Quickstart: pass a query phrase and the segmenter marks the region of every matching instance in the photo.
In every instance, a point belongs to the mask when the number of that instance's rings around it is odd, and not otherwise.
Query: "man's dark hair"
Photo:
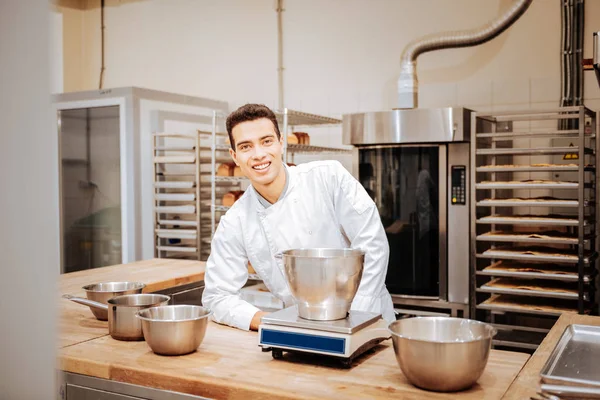
[[[264,105],[258,104],[246,104],[233,111],[227,118],[226,123],[226,127],[230,142],[231,147],[235,152],[235,145],[232,133],[234,127],[243,122],[252,121],[263,118],[269,119],[273,125],[279,141],[281,136],[276,117],[272,110]]]

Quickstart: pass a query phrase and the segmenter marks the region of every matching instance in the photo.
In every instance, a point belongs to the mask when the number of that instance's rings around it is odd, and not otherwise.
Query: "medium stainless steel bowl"
[[[187,305],[172,305],[166,306],[148,308],[138,312],[137,316],[141,319],[144,338],[154,353],[165,355],[181,355],[190,353],[194,351],[199,347],[205,336],[209,318],[212,312],[206,308],[201,306]]]
[[[365,253],[360,250],[315,248],[317,249],[295,249],[286,251],[282,253],[285,275],[292,294],[298,306],[298,313],[301,318],[313,320],[334,320],[346,318],[352,302],[359,286],[363,271]]]
[[[482,322],[472,320],[446,317],[416,317],[396,321],[390,324],[388,328],[392,336],[393,345],[397,361],[403,373],[413,385],[428,390],[446,392],[463,390],[468,388],[476,382],[482,374],[486,366],[491,346],[491,342],[497,330],[490,325]]]
[[[139,293],[119,296],[109,299],[107,304],[102,303],[83,298],[76,297],[69,295],[63,295],[63,297],[72,301],[88,306],[93,310],[104,311],[108,313],[108,323],[109,333],[114,339],[119,340],[131,341],[136,340],[144,340],[141,321],[136,315],[139,310],[146,308],[168,304],[170,297],[165,295]]]
[[[108,300],[114,297],[127,294],[140,294],[146,285],[139,282],[104,282],[102,283],[98,283],[85,286],[82,288],[86,293],[86,297],[90,300],[106,304],[108,304]],[[96,308],[90,308],[95,317],[99,320],[108,321],[108,312],[104,310]]]

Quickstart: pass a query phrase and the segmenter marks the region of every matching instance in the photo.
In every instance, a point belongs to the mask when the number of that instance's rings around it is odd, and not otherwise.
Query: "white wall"
[[[51,127],[49,84],[50,75],[48,46],[49,22],[47,0],[28,1],[4,0],[0,2],[0,130],[0,247],[0,321],[0,399],[48,399],[57,397],[54,390],[56,334],[55,307],[58,300],[55,282],[59,271],[58,211],[58,152],[56,134]]]
[[[105,86],[110,87],[133,85],[228,100],[234,106],[250,101],[263,102],[271,106],[277,106],[276,52],[277,48],[275,0],[180,0],[176,2],[165,0],[108,0],[106,11],[106,67]],[[395,88],[400,55],[407,42],[423,35],[440,31],[474,28],[497,16],[511,4],[513,0],[326,0],[286,0],[284,16],[285,86],[287,106],[330,115],[360,111],[388,109],[396,105]],[[506,106],[524,106],[557,105],[560,91],[560,2],[556,0],[535,0],[523,17],[502,36],[478,47],[440,51],[426,54],[419,58],[420,102],[421,107],[464,105],[480,109]],[[83,59],[83,89],[95,88],[98,83],[100,59],[99,44],[99,0],[88,0],[82,30],[85,52]],[[592,32],[600,29],[600,4],[596,1],[586,1],[586,57],[591,57]],[[586,99],[600,99],[600,91],[593,75],[588,73]]]

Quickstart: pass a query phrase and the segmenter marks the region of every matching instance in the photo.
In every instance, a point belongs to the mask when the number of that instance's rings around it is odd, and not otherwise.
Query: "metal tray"
[[[574,386],[588,386],[600,388],[600,327],[574,324],[568,326],[563,333],[561,337],[541,371],[540,375],[543,383],[558,384],[566,384]]]
[[[482,224],[499,224],[522,225],[545,225],[568,226],[578,226],[579,222],[576,218],[570,219],[565,218],[561,219],[548,217],[549,218],[537,218],[533,219],[521,217],[507,217],[487,216],[479,219],[475,222]],[[588,225],[588,222],[584,220],[584,225]]]
[[[491,295],[493,296],[476,306],[477,309],[482,309],[494,312],[504,312],[523,313],[536,315],[559,316],[566,312],[568,312],[564,310],[548,308],[544,309],[533,309],[517,303],[506,304],[504,303],[497,304],[493,301],[497,299],[501,300],[504,295]],[[522,303],[527,303],[527,299],[525,297]],[[572,312],[576,312],[575,304]]]
[[[537,183],[517,182],[513,183],[505,182],[490,182],[488,183],[480,183],[476,184],[476,189],[486,190],[493,189],[525,189],[529,190],[538,189],[577,189],[580,185],[576,182],[567,182],[563,183],[555,182]]]
[[[496,259],[527,261],[534,261],[545,262],[574,264],[578,263],[578,256],[567,257],[558,255],[545,254],[541,255],[529,254],[521,254],[514,252],[490,249],[481,254],[477,254],[477,258]],[[584,262],[589,264],[589,258],[585,257]]]
[[[550,298],[554,298],[570,300],[578,300],[578,293],[549,292],[551,291],[540,291],[528,289],[506,288],[483,285],[475,291],[485,293],[501,294],[516,295],[537,297]],[[584,294],[584,300],[587,300],[588,295]]]
[[[575,146],[571,147],[554,147],[526,148],[508,148],[480,149],[476,150],[476,155],[511,155],[534,154],[554,154],[577,153],[579,152],[579,146]],[[593,150],[590,148],[584,148],[585,154],[593,154]]]
[[[487,270],[477,271],[476,274],[482,276],[505,277],[510,277],[526,279],[543,279],[565,281],[573,282],[577,282],[579,278],[577,274],[554,274],[538,272],[529,272],[509,271],[497,269],[485,269]],[[585,275],[583,279],[586,283],[590,281],[589,275]]]
[[[488,233],[479,235],[475,238],[479,241],[496,242],[528,243],[535,244],[578,244],[578,238],[564,238],[554,237],[550,236],[542,238],[534,238],[528,237],[524,235],[506,233],[504,234],[500,234],[490,235],[488,231]]]
[[[600,388],[591,387],[587,387],[567,386],[563,385],[541,384],[540,387],[541,391],[548,394],[557,396],[561,399],[600,399]]]
[[[476,167],[476,172],[486,173],[487,172],[491,173],[494,172],[540,172],[563,171],[578,171],[579,166],[571,166],[567,165],[563,166],[559,165],[537,166],[529,165],[521,165],[507,166],[499,165],[497,166],[491,165],[487,166]],[[591,167],[584,168],[589,171]]]
[[[576,200],[562,200],[564,201],[556,200],[507,200],[489,199],[477,202],[477,206],[502,207],[571,207],[577,207],[580,203]],[[584,205],[588,206],[588,201],[584,201]]]

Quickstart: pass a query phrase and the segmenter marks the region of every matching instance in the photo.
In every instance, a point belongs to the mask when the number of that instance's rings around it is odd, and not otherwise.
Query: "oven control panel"
[[[451,166],[451,205],[465,205],[466,203],[467,190],[466,189],[466,166],[462,165]]]

